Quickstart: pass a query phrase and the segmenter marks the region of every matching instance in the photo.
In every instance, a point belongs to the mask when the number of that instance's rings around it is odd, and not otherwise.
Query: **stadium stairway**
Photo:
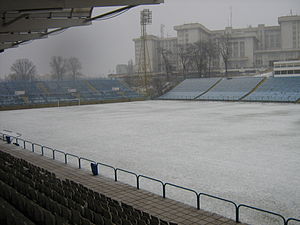
[[[26,104],[30,103],[29,102],[29,100],[28,96],[21,96],[21,97]]]
[[[267,77],[266,77],[261,81],[248,93],[240,98],[238,101],[240,101],[247,97],[249,95],[256,91],[258,87],[260,87],[267,79]]]
[[[49,95],[50,93],[46,86],[41,82],[39,82],[35,85],[37,85],[37,89],[38,88],[45,94]]]
[[[195,100],[199,97],[205,94],[215,87],[216,86],[222,81],[222,78],[221,78],[207,90],[194,98]]]
[[[100,93],[99,90],[94,87],[88,80],[84,80],[84,82],[90,90],[97,94]]]

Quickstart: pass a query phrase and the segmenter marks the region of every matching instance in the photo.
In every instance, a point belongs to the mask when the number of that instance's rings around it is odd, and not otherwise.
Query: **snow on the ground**
[[[153,101],[81,106],[8,111],[0,111],[0,130],[6,129],[21,133],[23,138],[48,146],[152,177],[207,193],[216,195],[242,203],[276,212],[288,217],[300,217],[300,105],[294,104],[236,103],[212,102]],[[233,211],[230,205],[203,197],[202,202],[202,207],[233,218]],[[195,206],[195,199],[194,194],[168,187],[167,196]],[[280,224],[270,219],[267,223],[264,217],[259,217],[258,213],[250,215],[250,210],[243,208],[241,212],[241,219],[252,224]],[[142,187],[158,193],[162,193],[159,185],[153,185],[143,180]],[[135,185],[135,181],[124,180]]]

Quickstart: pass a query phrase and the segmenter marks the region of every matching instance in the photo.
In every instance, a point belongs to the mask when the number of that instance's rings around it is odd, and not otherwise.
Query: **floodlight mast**
[[[144,85],[146,92],[146,94],[148,94],[148,90],[147,73],[147,53],[146,38],[147,34],[146,30],[146,26],[152,24],[152,11],[149,10],[149,9],[145,9],[141,11],[140,15],[141,33],[142,48],[143,60],[143,65],[141,65],[141,57],[140,60],[140,64],[142,68],[142,73],[144,77]]]

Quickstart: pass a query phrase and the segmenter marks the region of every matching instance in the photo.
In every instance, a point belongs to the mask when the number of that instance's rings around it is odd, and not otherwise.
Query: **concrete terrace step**
[[[163,220],[184,225],[200,225],[204,224],[219,225],[228,225],[239,224],[234,221],[215,214],[204,211],[170,199],[165,198],[165,199],[160,196],[144,190],[139,190],[129,185],[101,176],[93,176],[90,171],[76,168],[58,161],[53,160],[49,158],[20,148],[16,146],[7,144],[4,142],[0,141],[0,150],[10,154],[15,157],[23,159],[39,167],[43,168],[56,174],[59,179],[69,179],[81,184],[88,188],[105,195],[115,200],[128,204],[135,208],[148,213]]]

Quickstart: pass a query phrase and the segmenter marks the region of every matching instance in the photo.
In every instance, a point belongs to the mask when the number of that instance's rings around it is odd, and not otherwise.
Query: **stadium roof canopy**
[[[6,49],[19,46],[18,45],[28,41],[47,37],[50,34],[58,32],[71,27],[89,25],[93,20],[101,18],[108,18],[111,16],[117,15],[135,6],[147,4],[159,4],[163,2],[163,0],[0,0],[0,13],[1,17],[0,30],[0,52],[2,52]],[[110,6],[123,6],[122,8],[91,18],[93,7],[107,7]]]

